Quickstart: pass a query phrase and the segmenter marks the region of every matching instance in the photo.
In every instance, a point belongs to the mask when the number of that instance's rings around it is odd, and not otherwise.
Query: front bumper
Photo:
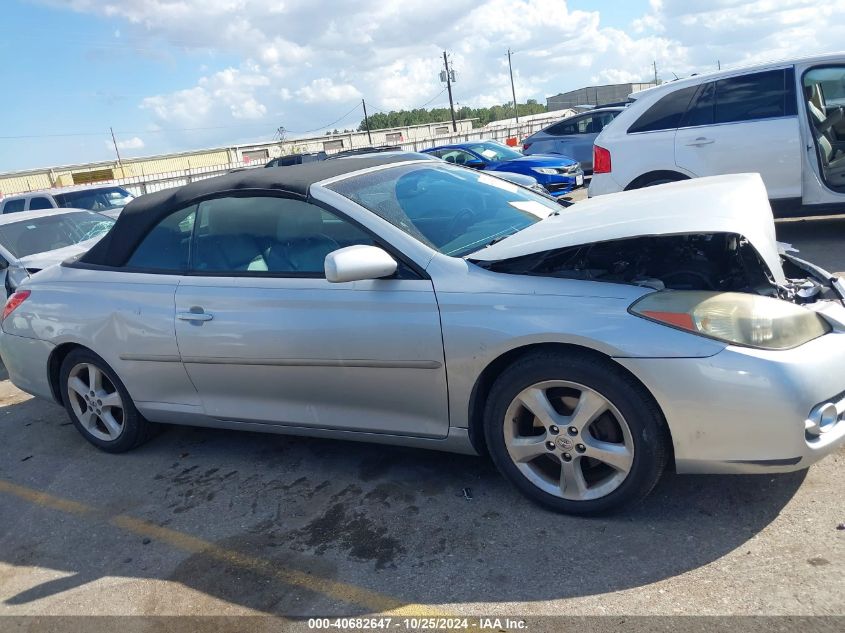
[[[0,330],[0,355],[13,384],[23,391],[45,399],[54,400],[48,377],[48,363],[50,355],[55,347],[53,344],[42,340],[11,335]]]
[[[845,445],[845,331],[835,331],[797,348],[783,351],[770,351],[730,346],[712,357],[667,359],[621,358],[615,359],[637,376],[655,397],[665,416],[672,436],[677,471],[681,473],[761,473],[786,472],[803,469]],[[829,403],[835,407],[834,419],[820,435],[813,435],[811,427],[821,407]],[[826,408],[829,420],[832,408]]]
[[[583,171],[579,170],[565,175],[544,175],[536,173],[532,174],[545,189],[553,196],[557,197],[569,193],[575,189],[584,185],[584,176]]]

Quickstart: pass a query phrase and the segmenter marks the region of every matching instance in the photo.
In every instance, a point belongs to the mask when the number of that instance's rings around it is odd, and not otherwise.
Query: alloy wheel
[[[67,393],[71,407],[83,428],[94,437],[104,441],[115,441],[124,430],[125,411],[121,396],[116,387],[104,372],[95,365],[88,363],[80,363],[73,367],[68,375]]]
[[[625,480],[633,466],[634,446],[631,431],[622,414],[607,398],[589,387],[569,381],[556,380],[537,383],[521,391],[512,401],[505,414],[504,435],[506,449],[515,466],[534,485],[546,493],[568,500],[583,501],[600,498],[616,490]]]

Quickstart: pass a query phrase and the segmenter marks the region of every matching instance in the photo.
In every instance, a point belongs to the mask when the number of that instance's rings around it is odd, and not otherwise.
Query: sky
[[[446,49],[459,76],[453,90],[458,105],[487,106],[511,101],[506,51],[512,49],[517,100],[538,99],[588,85],[650,80],[655,62],[662,80],[721,67],[845,49],[845,2],[818,3],[814,0],[628,0],[624,1],[542,0],[4,0],[0,15],[4,36],[0,41],[0,172],[115,159],[110,127],[124,158],[274,139],[277,128],[285,127],[288,137],[335,128],[356,127],[362,118],[360,99],[366,99],[369,112],[449,105],[438,76]]]

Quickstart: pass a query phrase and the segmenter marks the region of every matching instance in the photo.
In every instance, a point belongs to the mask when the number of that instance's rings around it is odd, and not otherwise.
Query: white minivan
[[[776,215],[798,215],[845,212],[845,52],[704,74],[663,84],[631,95],[632,102],[596,139],[594,147],[594,173],[589,189],[590,197],[696,177],[733,173],[760,172]]]

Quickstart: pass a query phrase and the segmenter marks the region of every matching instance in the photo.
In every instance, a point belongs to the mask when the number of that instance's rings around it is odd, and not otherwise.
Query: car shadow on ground
[[[73,574],[23,589],[4,598],[5,605],[26,605],[108,576],[170,580],[225,601],[263,612],[297,617],[362,613],[374,610],[371,604],[346,604],[320,589],[325,581],[346,582],[405,604],[539,601],[607,593],[656,582],[701,567],[742,546],[776,517],[804,480],[804,473],[764,476],[666,476],[643,504],[611,516],[587,519],[553,514],[528,502],[502,479],[487,459],[395,447],[229,431],[173,427],[134,452],[114,456],[97,451],[79,436],[59,407],[32,399],[0,408],[0,479],[97,507],[103,515],[76,517],[0,492],[0,514],[11,518],[0,538],[0,560],[11,565],[46,568]],[[126,515],[209,542],[219,554],[150,539],[110,526],[108,516]],[[314,582],[292,587],[276,572],[290,569],[304,572]],[[154,610],[162,607],[142,602],[136,608]]]

